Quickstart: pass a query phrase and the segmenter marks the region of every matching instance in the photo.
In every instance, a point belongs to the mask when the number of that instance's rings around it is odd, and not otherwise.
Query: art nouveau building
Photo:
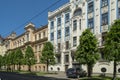
[[[107,69],[107,73],[111,73],[113,72],[113,68],[112,62],[109,63],[103,60],[103,55],[104,55],[101,49],[102,49],[104,42],[104,36],[108,30],[109,30],[110,26],[114,21],[115,20],[120,18],[120,0],[69,0],[69,2],[64,5],[53,11],[48,13],[48,40],[52,42],[55,48],[56,63],[57,64],[53,66],[49,66],[49,70],[54,71],[65,71],[67,68],[74,67],[78,66],[79,64],[75,61],[74,56],[76,48],[79,44],[79,37],[86,28],[90,28],[91,30],[96,36],[99,42],[98,47],[99,45],[101,58],[94,67],[93,72],[96,73],[100,73],[102,68],[106,68]],[[82,68],[86,69],[86,66],[82,66]],[[118,64],[117,68],[119,69],[120,67]]]
[[[36,64],[32,66],[32,71],[46,71],[46,66],[45,64],[41,64],[40,61],[41,52],[43,48],[44,44],[48,39],[48,29],[47,25],[45,26],[43,26],[39,28],[35,28],[35,25],[31,23],[27,24],[29,25],[26,25],[24,29],[25,29],[25,32],[22,34],[18,36],[17,37],[15,33],[13,33],[9,36],[6,38],[6,42],[5,47],[6,45],[7,52],[17,50],[15,49],[20,48],[22,51],[24,55],[25,53],[25,51],[27,46],[31,46],[34,52],[35,57],[37,61],[37,62]],[[24,65],[22,67],[21,65],[21,70],[27,70],[28,67]]]

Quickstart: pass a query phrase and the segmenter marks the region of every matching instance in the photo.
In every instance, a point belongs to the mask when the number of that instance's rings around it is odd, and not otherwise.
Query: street
[[[38,76],[28,75],[15,73],[7,72],[0,72],[0,80],[67,80],[69,79],[58,78],[52,77],[42,76]]]

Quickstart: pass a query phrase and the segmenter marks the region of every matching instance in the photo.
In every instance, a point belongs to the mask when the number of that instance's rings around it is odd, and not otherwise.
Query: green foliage
[[[13,56],[15,60],[15,62],[17,65],[20,64],[18,65],[22,64],[23,54],[21,50],[21,49],[18,48],[14,54],[13,52]]]
[[[109,61],[113,61],[114,63],[113,71],[114,69],[113,74],[113,79],[115,79],[117,71],[117,67],[115,66],[117,66],[117,62],[120,62],[120,20],[116,20],[115,22],[111,27],[109,33],[108,31],[106,38],[105,43],[104,47],[105,46],[104,50],[105,54],[104,53],[104,58]]]
[[[79,43],[80,42],[79,46],[77,47],[76,56],[76,60],[80,62],[82,64],[95,64],[98,59],[99,59],[99,55],[96,53],[98,53],[97,40],[95,36],[94,37],[93,33],[91,33],[89,29],[86,29],[82,34],[80,37]]]
[[[55,59],[53,49],[54,51],[54,48],[51,42],[46,42],[44,45],[44,47],[42,51],[42,57],[40,59],[42,60],[39,60],[43,63],[47,64],[48,63],[52,65],[55,64]]]
[[[27,46],[25,53],[25,60],[24,58],[25,64],[27,64],[29,67],[29,71],[31,71],[30,67],[32,66],[30,65],[34,65],[36,62],[33,50],[30,46]]]
[[[114,24],[111,26],[110,30],[107,34],[107,36],[105,42],[105,50],[104,48],[105,54],[105,59],[109,60],[110,61],[115,61],[113,60],[118,61],[120,61],[120,20],[116,20]]]
[[[76,60],[82,64],[87,64],[88,68],[88,74],[89,72],[88,76],[90,74],[91,75],[92,68],[93,66],[99,58],[99,54],[97,54],[98,52],[97,40],[95,36],[94,37],[93,33],[90,33],[92,32],[88,29],[86,29],[82,34],[80,37],[79,43],[79,47],[78,45],[75,56]]]
[[[44,45],[44,47],[42,51],[42,55],[40,59],[41,63],[43,63],[47,65],[47,72],[48,70],[48,65],[54,65],[55,63],[54,51],[53,53],[54,49],[54,48],[51,42],[46,42]]]
[[[0,54],[0,68],[1,68],[3,64],[2,61],[3,58]]]
[[[5,67],[7,64],[7,55],[6,53],[3,57],[3,58],[2,62]]]

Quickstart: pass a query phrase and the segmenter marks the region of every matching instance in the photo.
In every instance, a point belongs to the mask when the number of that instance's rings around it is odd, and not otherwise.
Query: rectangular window
[[[79,25],[80,31],[81,29],[81,20],[80,18]]]
[[[108,0],[102,0],[102,4],[101,7],[109,6],[108,5]]]
[[[77,37],[75,37],[77,36],[73,37],[73,47],[77,46]]]
[[[104,13],[103,15],[102,13],[102,25],[107,25],[108,23],[108,13]]]
[[[57,60],[58,65],[60,62],[61,64],[61,56],[59,55],[60,56],[56,56]]]
[[[44,35],[46,35],[44,30],[43,34],[43,38],[47,37]]]
[[[88,13],[90,13],[94,11],[94,6],[93,2],[89,2],[91,3],[88,3]]]
[[[51,21],[50,26],[51,29],[55,28],[54,27],[54,21]]]
[[[54,33],[52,31],[51,36],[51,40],[54,40]]]
[[[69,63],[69,55],[65,55],[65,63]]]
[[[69,49],[69,41],[66,41],[66,49]]]
[[[118,10],[118,17],[120,20],[120,7]]]
[[[60,17],[58,18],[57,19],[57,26],[61,26],[61,17]]]
[[[94,27],[94,23],[93,18],[89,19],[88,20],[88,28],[92,29]]]
[[[61,30],[58,30],[57,35],[58,40],[60,37],[61,39]]]
[[[35,42],[37,39],[37,35],[35,35]]]
[[[73,31],[77,30],[77,20],[74,20],[73,23]]]
[[[39,33],[39,39],[41,39],[41,33]]]
[[[70,32],[69,28],[70,27],[65,27],[65,36],[69,36],[69,30]]]
[[[61,45],[62,44],[58,43],[58,51],[62,50],[61,49]]]
[[[29,40],[29,34],[26,34],[27,40],[28,42]]]
[[[65,13],[65,23],[69,22],[70,17],[68,12],[66,15]]]

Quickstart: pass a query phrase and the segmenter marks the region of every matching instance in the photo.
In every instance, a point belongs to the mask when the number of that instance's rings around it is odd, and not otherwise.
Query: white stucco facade
[[[102,49],[104,42],[104,34],[108,31],[110,26],[116,19],[120,18],[120,0],[69,0],[69,2],[59,8],[54,11],[48,13],[48,40],[52,42],[54,46],[55,50],[56,64],[53,66],[49,66],[49,71],[64,71],[68,68],[74,67],[80,65],[75,61],[74,56],[74,55],[76,48],[79,44],[79,37],[86,28],[90,28],[91,30],[96,36],[98,40],[99,44],[99,48]],[[96,73],[101,73],[101,68],[103,68],[103,67],[107,69],[107,72],[105,73],[112,73],[113,71],[113,64],[111,61],[110,63],[106,62],[102,59],[103,54],[100,51],[101,57],[101,59],[94,65],[93,72]],[[86,70],[86,67],[84,66],[81,67]],[[117,67],[118,70],[120,68],[119,64]]]

